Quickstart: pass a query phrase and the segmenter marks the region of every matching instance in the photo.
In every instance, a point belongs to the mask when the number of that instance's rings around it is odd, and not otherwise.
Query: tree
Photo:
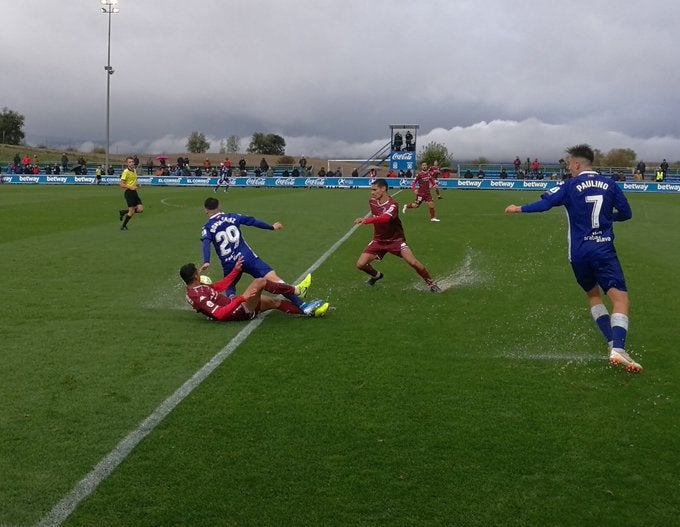
[[[23,131],[24,121],[24,116],[16,112],[4,107],[0,116],[0,138],[4,144],[19,145],[23,142],[25,135]]]
[[[224,154],[235,154],[239,152],[241,138],[236,135],[232,135],[228,137],[221,140],[220,143],[219,153]]]
[[[635,167],[637,155],[632,149],[626,148],[620,148],[618,149],[613,149],[608,152],[604,158],[604,165],[611,167]]]
[[[418,155],[418,162],[423,163],[424,162],[431,166],[436,160],[440,167],[451,167],[452,163],[452,156],[448,151],[447,147],[442,144],[435,142],[430,142],[422,149]]]
[[[604,157],[605,157],[602,151],[596,148],[593,148],[594,156],[594,160],[593,165],[596,166],[602,166],[604,163]]]
[[[193,153],[205,153],[210,147],[210,143],[206,139],[204,134],[200,132],[193,131],[187,141],[186,145],[188,152]]]
[[[284,138],[276,134],[265,134],[255,132],[252,137],[250,144],[247,150],[248,153],[255,153],[269,155],[285,155],[285,142]]]
[[[241,138],[237,135],[230,135],[226,140],[226,153],[235,154],[239,152],[240,148]]]

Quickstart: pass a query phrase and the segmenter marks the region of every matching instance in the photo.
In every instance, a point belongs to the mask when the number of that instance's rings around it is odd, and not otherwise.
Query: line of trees
[[[282,136],[275,134],[266,134],[257,132],[252,135],[252,138],[246,152],[267,155],[285,155],[285,140]],[[204,153],[209,150],[211,144],[207,140],[205,134],[197,131],[193,131],[188,138],[186,145],[187,151],[191,153]],[[236,135],[232,135],[220,141],[220,153],[227,153],[234,154],[238,152],[240,148],[241,138]]]

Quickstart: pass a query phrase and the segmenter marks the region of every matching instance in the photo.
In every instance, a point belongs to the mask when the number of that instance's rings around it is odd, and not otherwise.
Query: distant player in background
[[[429,170],[431,175],[434,182],[434,186],[433,187],[438,199],[443,199],[440,193],[439,185],[438,184],[438,180],[441,174],[441,172],[438,161],[435,160]]]
[[[329,303],[319,300],[314,302],[313,308],[306,313],[289,301],[262,295],[263,290],[275,294],[302,294],[306,292],[304,286],[294,286],[282,283],[270,281],[264,278],[256,278],[246,289],[242,295],[231,298],[221,294],[241,272],[243,258],[239,258],[235,263],[234,268],[226,277],[212,285],[203,284],[200,280],[200,272],[193,263],[187,264],[180,268],[180,275],[186,284],[186,300],[194,310],[205,315],[209,318],[222,321],[238,321],[249,320],[255,317],[258,313],[273,309],[277,309],[286,313],[320,317],[325,315],[329,307]]]
[[[209,218],[202,230],[201,237],[203,258],[204,262],[199,270],[202,275],[210,266],[211,250],[211,244],[214,248],[222,265],[224,276],[228,275],[233,269],[239,258],[243,258],[242,268],[231,282],[225,289],[225,294],[231,297],[235,296],[237,284],[243,271],[256,278],[265,278],[273,282],[284,282],[271,267],[257,256],[246,242],[241,233],[241,225],[251,226],[269,230],[280,230],[284,226],[278,222],[271,225],[253,217],[234,213],[226,213],[220,210],[219,201],[215,198],[207,198],[204,203],[205,213]],[[306,313],[311,309],[312,302],[305,303],[301,297],[292,293],[284,293],[285,297]],[[305,292],[311,281],[311,274],[300,283],[305,286]]]
[[[628,221],[632,216],[632,211],[624,194],[618,185],[608,177],[603,177],[593,170],[594,152],[589,145],[577,145],[568,149],[568,167],[573,177],[566,180],[560,185],[543,194],[540,200],[523,206],[511,205],[505,208],[506,213],[529,213],[546,211],[555,206],[564,206],[568,215],[569,233],[569,257],[576,280],[586,293],[592,316],[608,344],[610,363],[623,366],[630,372],[642,372],[642,366],[631,358],[625,350],[625,343],[628,327],[629,300],[624,276],[614,245],[613,221]],[[612,312],[611,317],[603,302],[602,290],[612,302]]]
[[[119,182],[119,186],[125,190],[124,195],[128,208],[119,210],[119,221],[123,222],[120,229],[124,231],[128,230],[127,224],[135,213],[142,213],[144,209],[141,199],[138,194],[137,175],[136,169],[134,163],[134,158],[130,156],[126,158],[126,168],[122,173]]]
[[[427,163],[423,162],[420,170],[413,179],[411,187],[416,196],[416,201],[404,205],[402,211],[405,214],[408,209],[415,208],[419,208],[423,202],[427,203],[431,222],[439,222],[440,220],[436,218],[434,205],[430,189],[436,186],[436,182],[428,168]]]
[[[215,194],[220,187],[220,186],[224,186],[224,192],[226,193],[229,189],[229,179],[231,176],[231,167],[226,165],[224,162],[220,164],[219,177],[216,187],[213,189]]]
[[[388,252],[401,258],[419,274],[433,293],[440,293],[441,289],[434,282],[425,266],[417,260],[406,242],[403,227],[398,215],[400,205],[387,193],[388,185],[385,179],[380,178],[371,183],[371,196],[369,203],[372,216],[368,218],[358,218],[354,220],[354,224],[372,224],[374,228],[374,234],[372,240],[363,251],[356,264],[357,269],[368,274],[369,278],[365,284],[372,286],[384,277],[383,273],[376,270],[372,265],[373,260],[381,260]]]

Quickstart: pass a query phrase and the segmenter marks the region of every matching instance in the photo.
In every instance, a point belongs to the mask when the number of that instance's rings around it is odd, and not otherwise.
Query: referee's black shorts
[[[124,195],[128,208],[135,207],[138,205],[142,205],[142,202],[136,190],[125,189]]]

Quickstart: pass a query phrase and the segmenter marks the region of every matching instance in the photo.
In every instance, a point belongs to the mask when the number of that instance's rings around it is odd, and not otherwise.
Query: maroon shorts
[[[227,321],[241,321],[254,319],[253,318],[259,313],[259,308],[251,312],[248,312],[245,305],[245,298],[240,295],[233,298],[231,302],[226,306],[224,306],[216,311],[215,315],[218,320]]]
[[[423,201],[428,202],[433,202],[433,200],[432,196],[430,192],[427,193],[422,195],[418,194],[416,198],[415,203],[419,206]]]
[[[363,253],[374,254],[380,261],[388,252],[396,256],[401,257],[401,252],[404,248],[408,248],[408,246],[404,240],[399,240],[387,242],[372,240],[363,251]]]

